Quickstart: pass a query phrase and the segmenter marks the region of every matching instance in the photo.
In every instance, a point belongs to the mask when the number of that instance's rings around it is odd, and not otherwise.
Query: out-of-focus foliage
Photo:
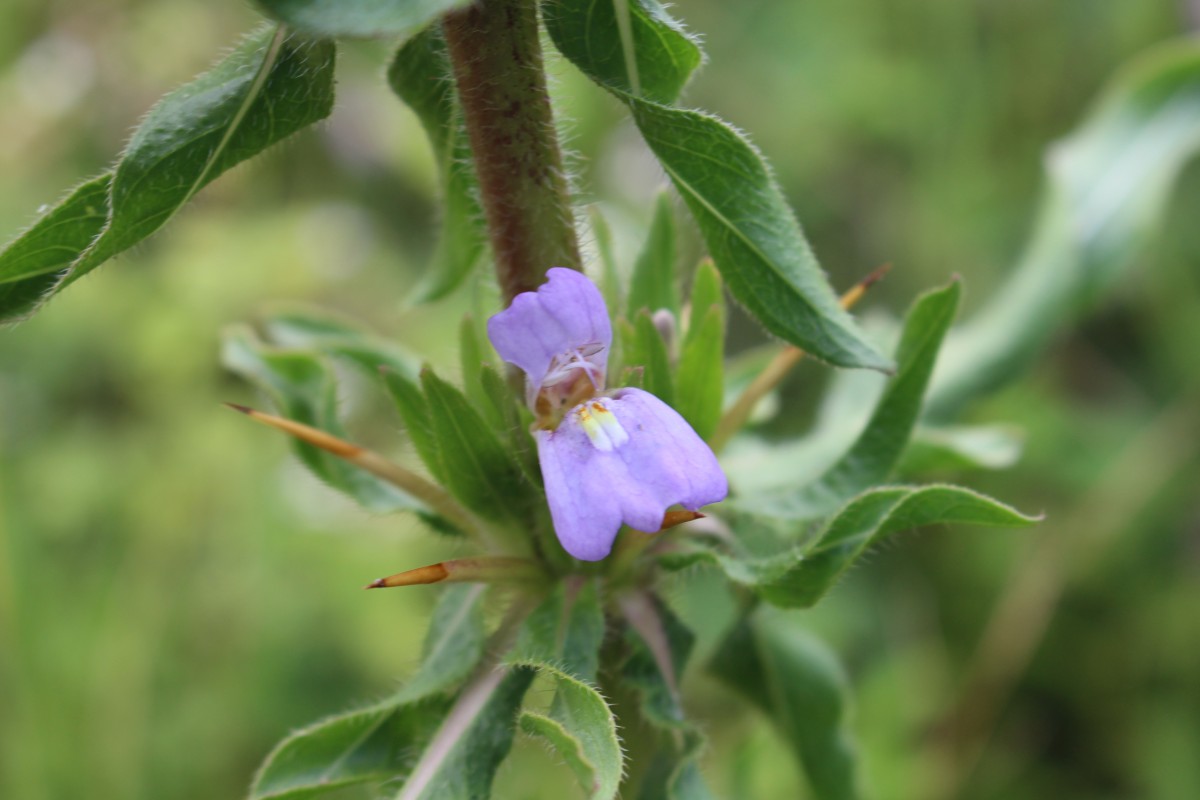
[[[217,367],[218,331],[233,321],[260,318],[265,299],[322,303],[407,343],[449,373],[459,311],[482,298],[458,297],[419,312],[400,308],[431,248],[436,178],[419,123],[389,93],[378,72],[391,42],[347,47],[339,65],[339,105],[328,122],[289,141],[282,156],[237,169],[207,189],[174,225],[63,295],[38,318],[0,337],[0,797],[204,798],[242,795],[263,753],[291,728],[345,709],[348,698],[393,695],[399,665],[415,665],[433,593],[363,594],[357,588],[382,571],[454,555],[455,540],[415,536],[412,517],[368,517],[286,460],[284,444],[218,407],[251,396]],[[1026,430],[1019,469],[969,478],[979,489],[1048,515],[1037,531],[925,536],[862,564],[804,621],[848,657],[853,730],[869,787],[886,797],[933,798],[953,777],[970,797],[1194,797],[1200,794],[1200,706],[1198,453],[1200,299],[1200,185],[1195,167],[1183,175],[1162,227],[1114,295],[1049,351],[1030,377],[973,411],[969,420],[1013,422]],[[681,104],[711,109],[751,132],[838,287],[887,260],[897,267],[867,304],[900,310],[917,289],[963,274],[967,318],[1001,282],[1033,226],[1045,148],[1075,127],[1106,80],[1129,56],[1185,30],[1182,5],[1172,0],[905,4],[871,0],[731,4],[694,0],[674,11],[704,37],[713,68],[701,69]],[[0,6],[0,232],[22,229],[32,204],[55,202],[81,175],[103,172],[139,117],[165,89],[186,82],[257,19],[247,6],[176,0],[51,4],[12,0]],[[953,737],[937,735],[1001,589],[1050,560],[1061,593],[1047,638],[1001,708],[977,770],[959,777]],[[634,264],[660,184],[608,96],[560,64],[558,88],[579,151],[600,155],[576,166],[583,180],[616,198],[606,210],[620,269]],[[770,727],[698,670],[685,677],[711,748],[704,777],[719,797],[793,797],[804,786]],[[576,774],[526,737],[497,779],[497,796],[570,796]],[[680,578],[677,600],[698,637],[696,664],[711,656],[737,602],[695,573]],[[391,413],[342,398],[352,434],[383,449],[408,450]],[[810,364],[783,390],[788,400],[813,398],[824,371]],[[810,415],[770,420],[766,435],[805,431]],[[734,316],[732,350],[758,340],[752,326]],[[1049,540],[1064,555],[1030,559],[1025,552]],[[681,257],[696,252],[696,232],[683,231]],[[650,175],[641,193],[629,189],[630,174]],[[961,467],[940,464],[933,477],[956,478]],[[870,409],[870,391],[847,395]]]

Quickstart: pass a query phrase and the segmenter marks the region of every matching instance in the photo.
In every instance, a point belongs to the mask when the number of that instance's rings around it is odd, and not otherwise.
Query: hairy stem
[[[546,270],[554,266],[582,268],[557,136],[547,90],[540,43],[536,0],[483,0],[445,17],[443,28],[479,182],[481,197],[500,286],[507,305],[520,292],[533,291],[543,282]]]

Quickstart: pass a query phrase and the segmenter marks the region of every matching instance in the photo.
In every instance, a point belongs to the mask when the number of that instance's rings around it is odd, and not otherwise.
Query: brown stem
[[[499,282],[506,304],[517,294],[538,288],[550,266],[582,268],[557,137],[547,90],[539,38],[536,0],[481,0],[444,18],[443,28],[476,169]]]

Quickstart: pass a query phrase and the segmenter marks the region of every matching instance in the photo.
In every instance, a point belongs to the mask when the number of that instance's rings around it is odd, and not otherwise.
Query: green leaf
[[[787,549],[769,555],[750,555],[744,547],[732,555],[695,539],[688,549],[660,556],[660,564],[669,569],[683,569],[699,563],[716,564],[732,581],[746,586],[774,605],[790,608],[809,607],[818,602],[868,549],[896,532],[932,524],[959,523],[989,526],[1024,527],[1039,520],[983,495],[961,487],[937,484],[920,487],[891,486],[874,488],[853,499],[839,511],[805,544],[786,546],[786,542],[796,540],[795,534],[783,540]],[[795,528],[800,523],[768,518],[764,522]]]
[[[957,279],[942,289],[928,292],[917,299],[908,313],[896,352],[897,371],[888,383],[864,429],[849,450],[817,480],[797,492],[790,491],[748,499],[747,504],[770,512],[798,516],[816,517],[828,513],[854,495],[887,479],[899,462],[922,410],[923,398],[943,340],[955,316],[961,292]]]
[[[332,43],[285,36],[283,30],[265,29],[247,38],[235,51],[207,73],[165,96],[148,114],[133,135],[115,170],[110,197],[111,211],[107,227],[73,265],[68,283],[156,232],[198,190],[224,172],[298,130],[327,117],[332,109],[335,50]]]
[[[675,394],[667,345],[649,313],[644,311],[637,313],[632,325],[621,323],[623,352],[623,364],[625,368],[642,368],[642,387],[669,405],[674,405]]]
[[[676,250],[674,221],[669,197],[665,192],[659,194],[646,240],[635,264],[630,286],[627,317],[633,319],[643,309],[651,313],[667,308],[678,320],[680,305],[678,279],[676,271]]]
[[[701,112],[673,108],[640,96],[628,70],[621,72],[608,68],[615,59],[604,54],[620,53],[628,63],[651,63],[656,70],[678,70],[669,47],[655,45],[635,36],[622,36],[620,27],[598,23],[610,5],[602,0],[556,0],[546,26],[558,50],[587,75],[627,104],[641,133],[696,219],[709,251],[732,293],[770,332],[835,365],[889,370],[892,364],[875,350],[840,306],[782,193],[761,156],[745,137],[724,122]],[[632,16],[661,42],[678,41],[683,35],[660,8],[652,15],[639,16],[631,4]]]
[[[492,782],[499,766],[510,750],[515,728],[517,711],[534,676],[533,670],[523,668],[505,669],[498,668],[477,677],[465,687],[458,700],[423,753],[397,796],[398,800],[472,800],[489,797]]]
[[[557,47],[593,80],[606,87],[661,103],[674,103],[695,69],[703,62],[703,54],[697,41],[654,0],[549,0],[543,3],[543,14],[546,27]]]
[[[523,406],[509,385],[496,369],[488,365],[483,368],[481,376],[482,387],[488,401],[487,405],[494,409],[502,422],[501,429],[506,432],[509,446],[530,485],[542,489],[542,478],[536,450],[536,444],[530,430],[530,424],[522,414]]]
[[[84,183],[0,252],[0,320],[16,320],[36,308],[46,294],[53,291],[62,274],[101,232],[108,218],[108,200],[112,179],[111,171]]]
[[[677,373],[677,410],[701,437],[707,440],[715,431],[721,416],[724,395],[723,374],[725,319],[723,309],[713,306],[685,344]]]
[[[699,333],[699,328],[711,308],[717,307],[724,311],[725,306],[722,283],[719,271],[710,259],[704,259],[696,269],[690,294],[687,332],[685,338],[685,343]]]
[[[1010,279],[950,339],[931,394],[931,418],[950,419],[968,402],[1020,375],[1059,330],[1067,327],[1137,261],[1136,257],[1152,239],[1177,177],[1200,148],[1200,45],[1191,40],[1165,44],[1136,59],[1118,74],[1080,127],[1051,149],[1046,160],[1049,175],[1034,233]]]
[[[629,654],[621,666],[621,680],[637,695],[637,713],[625,721],[631,728],[646,723],[658,734],[654,739],[640,743],[639,758],[648,762],[637,797],[646,799],[707,800],[711,795],[700,774],[697,761],[705,740],[696,727],[686,720],[680,697],[680,683],[695,640],[694,635],[661,599],[648,593],[637,593],[622,598],[621,608],[629,624],[624,637]]]
[[[267,758],[256,777],[249,796],[252,800],[312,798],[348,785],[366,782],[384,783],[410,773],[421,747],[433,737],[451,703],[447,692],[464,680],[482,656],[485,636],[482,607],[484,587],[476,585],[449,586],[440,597],[426,636],[423,661],[415,676],[394,697],[371,707],[328,718],[288,736]]]
[[[618,309],[622,307],[621,295],[622,287],[614,249],[612,232],[608,223],[598,208],[594,206],[589,209],[589,216],[597,252],[602,268],[602,291],[607,308]]]
[[[556,693],[549,715],[527,711],[522,713],[520,723],[525,732],[545,738],[573,770],[590,799],[609,800],[616,797],[621,778],[623,758],[613,714],[601,695],[593,686],[543,664],[540,670],[556,679]]]
[[[383,375],[385,387],[392,398],[403,421],[411,442],[431,475],[440,483],[445,484],[445,469],[442,459],[437,433],[434,429],[427,400],[420,387],[405,375],[391,370],[384,370]]]
[[[325,37],[354,37],[361,38],[405,36],[423,27],[447,12],[468,4],[470,0],[255,0],[264,12],[297,30],[310,35]]]
[[[851,800],[861,796],[857,779],[857,758],[846,723],[849,712],[849,690],[844,673],[830,649],[780,614],[766,609],[741,621],[722,645],[710,664],[710,670],[721,680],[748,699],[766,715],[789,744],[816,797],[822,800]]]
[[[263,321],[263,329],[267,339],[273,344],[283,348],[309,350],[342,359],[360,368],[368,377],[376,378],[382,368],[410,376],[416,376],[416,359],[390,340],[374,335],[324,311],[301,309],[290,309],[272,314]]]
[[[733,295],[772,333],[835,365],[888,370],[892,364],[873,348],[839,304],[788,205],[761,156],[744,137],[722,121],[700,112],[670,108],[641,101],[629,102],[637,126],[692,212],[710,253]]]
[[[612,711],[593,685],[598,668],[600,646],[604,636],[604,620],[595,580],[560,585],[525,621],[509,662],[533,667],[555,680],[555,695],[548,714],[527,711],[522,714],[520,724],[527,733],[545,738],[575,773],[590,798],[615,798],[622,776],[622,755]]]
[[[688,728],[681,735],[677,730],[675,736],[655,753],[637,794],[638,800],[714,800],[714,795],[705,783],[698,764],[705,745],[704,737],[694,729]]]
[[[427,402],[431,429],[436,439],[444,484],[462,503],[486,518],[519,523],[523,523],[533,506],[533,489],[525,478],[512,453],[459,390],[438,377],[427,367],[421,374],[421,383]]]
[[[334,44],[285,36],[283,30],[265,29],[250,36],[213,69],[164,97],[140,123],[116,167],[107,191],[107,220],[102,229],[95,229],[105,191],[105,175],[82,186],[0,254],[0,285],[17,282],[21,284],[0,290],[0,320],[31,312],[41,302],[110,258],[137,244],[163,226],[196,192],[224,172],[293,133],[327,116],[333,108]],[[47,275],[68,268],[59,281],[51,282]]]
[[[517,642],[509,659],[513,663],[537,665],[548,664],[565,673],[589,682],[595,681],[598,670],[599,651],[604,635],[604,619],[596,584],[592,579],[561,584],[523,623]]]
[[[429,273],[416,293],[417,302],[427,302],[441,298],[457,288],[482,258],[486,244],[482,223],[483,215],[477,200],[477,183],[467,136],[462,123],[461,110],[450,74],[449,60],[439,26],[433,25],[406,42],[397,52],[388,70],[387,76],[390,87],[418,116],[429,137],[439,168],[443,190],[443,204],[441,233]]]
[[[269,395],[283,417],[320,429],[340,438],[345,436],[337,415],[336,383],[332,369],[320,356],[304,351],[273,348],[260,342],[248,327],[238,326],[227,331],[223,338],[221,357],[223,365],[257,386]],[[299,440],[293,440],[294,450],[303,463],[318,477],[334,488],[345,493],[370,510],[383,513],[401,509],[424,510],[423,504],[391,485],[329,453]]]
[[[679,684],[695,639],[694,635],[672,611],[656,597],[643,594],[628,598],[622,604],[622,610],[630,623],[625,636],[629,654],[621,668],[621,679],[639,694],[641,717],[660,728],[677,731],[687,727],[681,702]]]
[[[483,376],[485,360],[483,343],[480,338],[478,328],[473,318],[469,315],[464,315],[460,328],[460,347],[459,352],[462,377],[463,391],[467,398],[476,408],[481,409],[484,416],[494,429],[501,428],[504,423],[500,410],[492,403],[483,387]]]

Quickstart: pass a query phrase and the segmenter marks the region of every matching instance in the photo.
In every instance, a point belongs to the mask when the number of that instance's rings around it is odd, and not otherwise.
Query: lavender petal
[[[675,411],[651,394],[629,387],[571,410],[556,430],[537,432],[539,457],[552,518],[559,540],[570,554],[583,560],[599,560],[608,555],[621,524],[649,533],[658,532],[667,509],[677,503],[690,510],[725,499],[728,489],[726,478],[711,450]],[[591,438],[579,410],[598,404],[611,413],[628,438],[613,447],[606,438]]]
[[[603,299],[597,287],[579,271],[563,268],[553,268],[547,271],[548,281],[535,292],[525,292],[515,297],[509,308],[491,317],[487,324],[489,338],[502,359],[521,368],[533,386],[540,386],[554,360],[578,351],[586,352],[590,362],[596,366],[599,374],[603,376],[612,339],[611,325]]]

